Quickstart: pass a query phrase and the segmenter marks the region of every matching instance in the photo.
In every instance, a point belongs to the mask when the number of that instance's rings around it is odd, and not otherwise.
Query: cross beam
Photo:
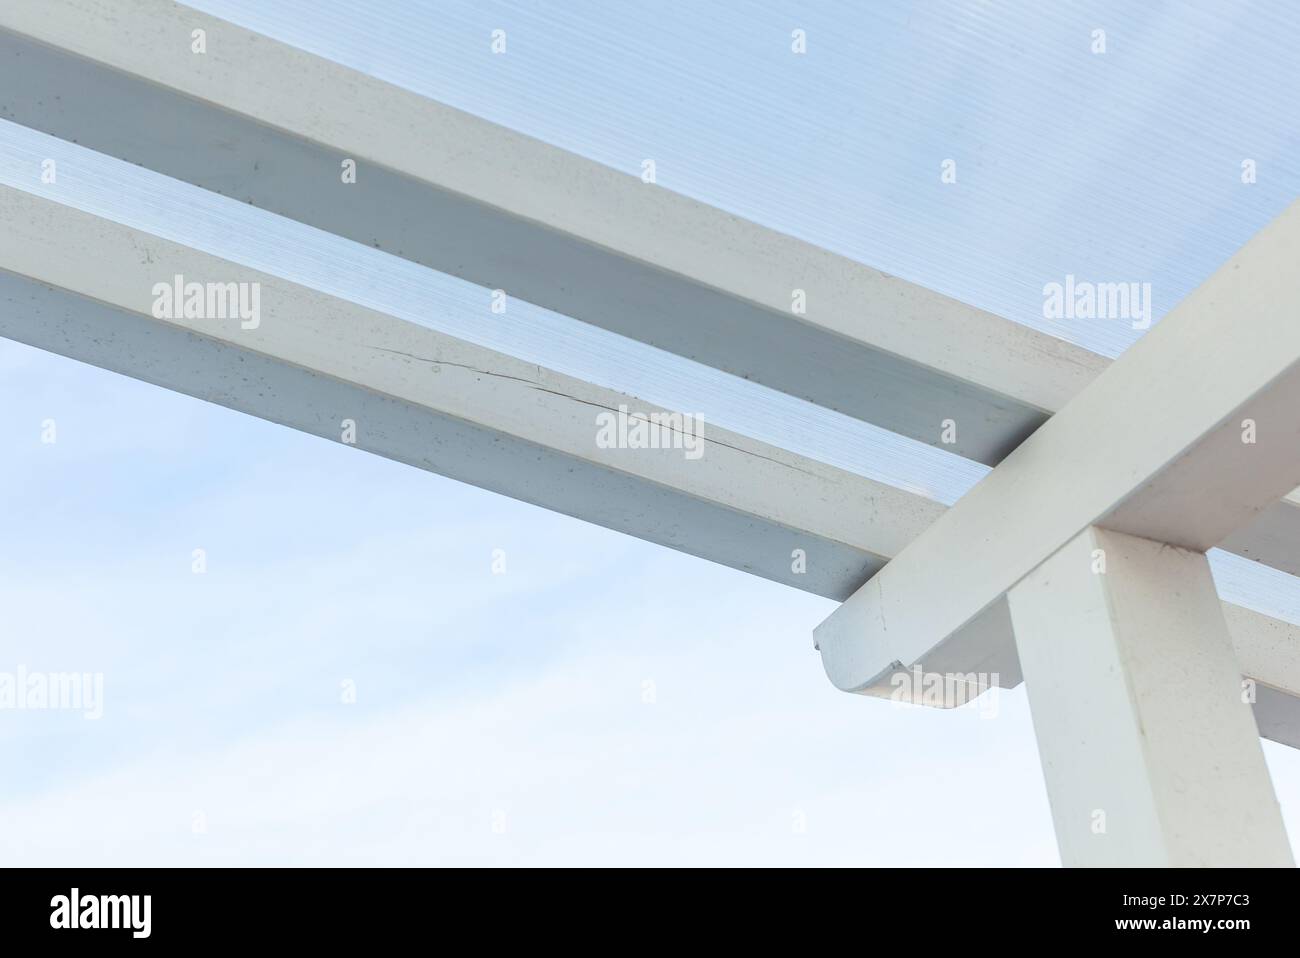
[[[1294,320],[1294,303],[1300,300],[1300,203],[1296,203],[1256,236],[1160,324],[1020,447],[815,630],[827,675],[843,690],[893,696],[899,670],[973,672],[1010,639],[1009,617],[1024,668],[1063,852],[1075,864],[1095,861],[1077,841],[1080,776],[1111,777],[1109,793],[1155,845],[1116,840],[1099,853],[1108,863],[1278,863],[1270,849],[1288,847],[1240,683],[1240,673],[1203,553],[1255,519],[1300,478],[1300,327]],[[1257,825],[1247,840],[1214,814],[1221,804]],[[1132,759],[1106,764],[1111,749]],[[1198,734],[1209,715],[1216,734]]]
[[[1255,520],[1300,480],[1300,325],[1294,321],[1293,304],[1300,299],[1300,275],[1290,266],[1300,254],[1300,204],[1295,204],[1253,239],[1166,318],[941,517],[816,629],[816,637],[828,675],[841,690],[884,693],[895,666],[942,658],[974,664],[1011,642],[1010,631],[994,626],[1006,620],[1004,596],[1020,580],[1087,527],[1095,525],[1203,552]],[[1254,436],[1242,424],[1254,421]]]

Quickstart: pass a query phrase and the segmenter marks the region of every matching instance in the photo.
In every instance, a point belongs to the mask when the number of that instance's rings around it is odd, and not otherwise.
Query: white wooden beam
[[[100,151],[622,334],[934,445],[940,445],[944,419],[961,418],[955,443],[942,448],[985,463],[996,463],[1103,368],[1105,360],[1082,349],[403,89],[194,10],[162,0],[8,0],[0,6],[0,116]],[[341,183],[341,163],[349,158],[359,164],[355,184]],[[206,53],[192,53],[192,30],[206,30]]]
[[[1204,554],[1094,527],[1084,530],[1010,590],[1009,603],[1063,864],[1078,866],[1288,866],[1294,863],[1209,567]]]
[[[1251,559],[1293,575],[1300,576],[1300,490],[1295,490],[1262,512],[1257,518],[1233,532],[1219,544],[1219,548]]]
[[[1223,611],[1243,678],[1243,695],[1253,703],[1256,722],[1262,737],[1300,749],[1300,626],[1223,601]]]
[[[0,335],[337,441],[345,418],[356,422],[356,447],[825,596],[843,599],[944,510],[937,503],[703,423],[699,458],[688,458],[685,448],[601,448],[597,417],[627,405],[629,414],[663,412],[650,404],[273,277],[22,191],[0,185]],[[188,282],[259,284],[261,315],[257,329],[244,329],[239,319],[156,318],[154,286],[180,275]]]
[[[990,625],[1006,614],[1001,600],[1016,583],[1088,526],[1097,525],[1203,552],[1246,525],[1298,484],[1300,469],[1300,328],[1293,315],[1300,298],[1300,274],[1291,267],[1300,253],[1300,203],[1271,223],[1157,326],[985,478],[817,629],[816,637],[828,675],[843,690],[889,695],[889,677],[901,667],[937,660],[954,669],[1006,653],[1009,631]],[[1254,421],[1254,442],[1243,442],[1245,420]]]
[[[938,503],[705,424],[706,454],[696,463],[662,450],[602,450],[594,444],[594,413],[622,402],[649,414],[654,406],[360,307],[18,190],[0,186],[0,335],[337,441],[343,417],[358,421],[358,448],[437,472],[827,597],[844,599],[946,510]],[[1261,731],[1268,737],[1300,747],[1300,628],[1226,603],[1224,608],[1247,674],[1258,683]],[[266,314],[258,331],[244,331],[237,322],[153,318],[151,286],[178,273],[192,279],[260,283]],[[1014,643],[989,637],[996,655],[975,663],[954,661],[954,670],[996,672],[1006,688],[1021,682]],[[1011,625],[1004,601],[988,621],[1007,639]],[[795,572],[794,549],[804,549],[806,572]]]

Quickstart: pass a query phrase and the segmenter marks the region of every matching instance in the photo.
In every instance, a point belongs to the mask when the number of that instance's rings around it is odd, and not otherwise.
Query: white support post
[[[1291,866],[1293,859],[1228,631],[1205,554],[1091,526],[1050,557],[1007,594],[1063,863],[1069,866]]]

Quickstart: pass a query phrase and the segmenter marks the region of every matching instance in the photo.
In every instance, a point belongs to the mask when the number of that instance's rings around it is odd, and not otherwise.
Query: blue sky
[[[0,550],[1,669],[103,671],[106,714],[0,711],[0,860],[17,864],[638,863],[1019,864],[1057,861],[1023,689],[1000,695],[997,717],[896,707],[834,692],[811,648],[811,632],[833,603],[16,344],[0,341],[5,549]],[[659,183],[1113,356],[1136,336],[1126,323],[1043,320],[1042,285],[1065,277],[1151,281],[1160,316],[1300,192],[1293,105],[1300,97],[1300,19],[1283,4],[438,3],[207,0],[191,4],[633,173],[654,157]],[[1,122],[0,180],[658,402],[951,502],[983,469],[521,303],[487,321],[476,287]],[[1220,557],[1215,568],[1224,595],[1297,621],[1300,593],[1291,577]],[[1264,743],[1293,837],[1300,833],[1300,755]],[[44,157],[59,158],[57,187],[38,182]],[[939,163],[956,158],[958,183],[940,184]],[[808,54],[789,53],[793,28],[807,30]],[[1107,30],[1107,54],[1089,53],[1090,31]],[[1258,160],[1259,182],[1240,183],[1244,157]],[[507,30],[508,53],[490,53],[491,30]],[[191,573],[192,549],[208,551],[208,573]],[[40,443],[43,420],[57,421],[58,442]],[[507,573],[492,575],[492,550],[505,550]],[[357,703],[340,703],[342,681],[355,682]]]

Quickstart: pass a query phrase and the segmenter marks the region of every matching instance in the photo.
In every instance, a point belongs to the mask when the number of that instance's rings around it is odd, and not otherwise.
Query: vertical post
[[[1205,555],[1093,526],[1072,540],[1007,593],[1063,864],[1079,866],[1293,866],[1293,858],[1217,593]]]

